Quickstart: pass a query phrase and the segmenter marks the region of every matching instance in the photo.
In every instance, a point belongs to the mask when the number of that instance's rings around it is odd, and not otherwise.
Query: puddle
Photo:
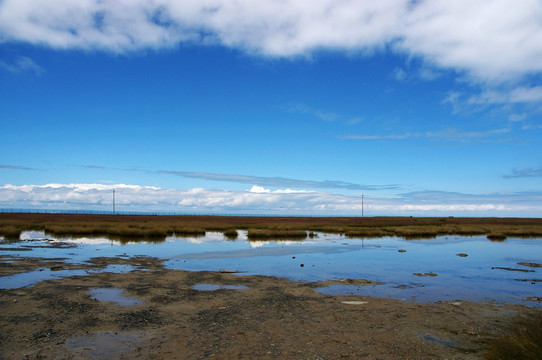
[[[440,339],[429,334],[422,334],[421,336],[424,341],[431,342],[438,344],[442,346],[454,348],[458,348],[458,346],[457,344],[453,342]]]
[[[122,334],[116,334],[105,332],[99,333],[92,336],[86,336],[74,337],[66,340],[66,344],[73,349],[82,349],[89,354],[92,358],[97,359],[107,357],[113,354],[124,352],[132,348],[132,344],[138,342],[137,338],[133,336]]]
[[[1,277],[0,285],[0,289],[14,289],[32,286],[39,282],[43,281],[75,276],[87,276],[92,274],[108,272],[115,273],[126,273],[135,270],[134,267],[126,265],[120,265],[112,264],[114,265],[109,265],[102,269],[75,269],[57,270],[57,268],[41,268],[30,272],[14,274],[13,275]]]
[[[239,290],[248,289],[248,287],[244,285],[227,285],[211,284],[207,284],[203,283],[201,284],[197,284],[193,286],[194,291],[195,290],[204,291],[214,291],[223,289],[234,290]]]
[[[89,290],[92,299],[104,302],[113,302],[119,304],[117,305],[126,306],[139,305],[143,302],[137,299],[126,297],[122,295],[123,289],[111,288],[94,288]]]

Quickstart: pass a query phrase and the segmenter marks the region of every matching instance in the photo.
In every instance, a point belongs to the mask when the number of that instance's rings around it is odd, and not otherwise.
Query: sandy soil
[[[513,316],[541,310],[521,306],[486,303],[446,302],[427,304],[357,296],[349,297],[323,295],[313,289],[322,284],[294,282],[278,278],[255,276],[241,276],[225,273],[166,270],[157,259],[143,257],[125,258],[95,258],[90,265],[65,264],[61,258],[46,262],[42,259],[2,256],[0,260],[0,275],[4,276],[39,268],[66,269],[98,269],[110,264],[128,264],[140,269],[124,274],[100,273],[41,282],[31,287],[0,291],[0,359],[325,359],[477,359],[482,357],[485,343],[501,333]],[[141,300],[141,305],[122,306],[112,302],[103,302],[92,298],[88,290],[98,288],[122,288],[124,296]],[[214,291],[193,290],[193,286],[198,284],[243,285],[249,288],[241,290],[221,289]],[[358,279],[351,282],[361,285],[371,283]]]

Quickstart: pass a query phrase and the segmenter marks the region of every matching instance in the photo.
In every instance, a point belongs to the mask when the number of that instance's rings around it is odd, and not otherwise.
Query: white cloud
[[[84,210],[110,211],[112,207],[112,189],[116,190],[117,211],[201,213],[306,215],[349,215],[360,216],[362,209],[361,196],[344,195],[313,191],[284,189],[273,191],[257,186],[245,191],[234,191],[212,190],[198,188],[182,190],[133,185],[73,184],[50,184],[46,185],[0,185],[0,208]],[[363,208],[367,216],[386,215],[408,215],[412,214],[449,216],[454,215],[477,216],[534,216],[542,211],[542,192],[500,193],[476,195],[441,192],[415,192],[388,198],[366,197]]]
[[[531,73],[541,72],[542,64],[539,60],[542,56],[542,2],[535,0],[523,0],[519,2],[511,0],[456,0],[454,1],[418,1],[405,19],[402,35],[402,40],[398,43],[398,47],[440,67],[464,71],[476,79],[493,82],[508,80]]]
[[[508,118],[511,122],[521,122],[528,118],[530,116],[526,113],[524,112],[520,114],[514,113],[510,114]]]
[[[364,140],[401,140],[413,138],[414,139],[424,138],[433,139],[439,139],[449,141],[457,141],[461,142],[470,141],[483,138],[492,137],[508,133],[511,130],[506,128],[498,129],[492,129],[484,131],[463,131],[452,128],[448,128],[443,130],[435,131],[421,132],[413,133],[409,132],[396,134],[374,134],[370,135],[366,134],[353,134],[340,136],[341,139]]]
[[[393,72],[393,76],[396,81],[401,82],[405,81],[405,80],[407,77],[407,73],[401,68],[395,68]]]
[[[260,186],[254,185],[250,190],[251,193],[270,193],[270,190]]]
[[[525,104],[532,103],[542,103],[542,86],[536,86],[534,87],[518,87],[504,91],[495,90],[493,89],[485,91],[477,95],[471,97],[468,101],[469,104],[490,104],[521,103]]]
[[[30,58],[25,56],[20,56],[11,63],[3,61],[0,61],[0,67],[12,73],[20,73],[31,72],[39,76],[43,75],[45,72],[45,70]]]
[[[61,49],[97,49],[120,53],[149,48],[171,48],[183,42],[202,44],[218,44],[256,55],[277,57],[308,56],[320,50],[327,50],[370,54],[375,51],[388,51],[420,57],[427,64],[464,73],[476,81],[499,83],[542,71],[542,3],[537,0],[467,0],[441,1],[383,0],[379,1],[333,0],[306,1],[302,0],[241,0],[237,1],[219,0],[144,0],[140,1],[60,0],[53,1],[31,0],[3,0],[0,4],[0,42],[18,41],[44,45]]]
[[[354,116],[354,117],[341,114],[334,112],[327,111],[320,109],[313,108],[302,104],[291,104],[285,107],[287,111],[301,114],[306,115],[311,115],[315,117],[327,122],[338,122],[348,126],[354,125],[359,123],[363,121],[363,118],[359,116]]]

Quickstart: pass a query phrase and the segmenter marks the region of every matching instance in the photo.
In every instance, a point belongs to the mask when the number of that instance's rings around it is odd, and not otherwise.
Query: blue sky
[[[366,215],[488,216],[541,216],[542,208],[542,3],[532,0],[519,3],[505,0],[440,2],[391,0],[372,2],[237,1],[134,1],[103,2],[95,0],[53,2],[0,0],[0,208],[80,209],[111,210],[111,190],[116,189],[118,210],[149,211],[338,215],[360,215],[362,193]]]

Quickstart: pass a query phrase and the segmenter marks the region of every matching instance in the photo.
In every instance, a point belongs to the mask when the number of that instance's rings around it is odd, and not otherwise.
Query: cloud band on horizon
[[[58,210],[83,210],[112,211],[112,190],[116,191],[117,211],[201,213],[256,214],[279,215],[360,216],[363,207],[367,216],[397,215],[448,216],[452,215],[473,216],[532,216],[542,211],[542,192],[532,192],[477,194],[465,194],[434,191],[408,193],[389,198],[366,197],[363,205],[360,196],[345,195],[314,191],[298,190],[271,190],[256,186],[249,190],[239,191],[212,190],[196,188],[182,190],[123,184],[106,185],[102,184],[48,184],[44,185],[0,185],[0,208],[8,209],[12,208]]]

